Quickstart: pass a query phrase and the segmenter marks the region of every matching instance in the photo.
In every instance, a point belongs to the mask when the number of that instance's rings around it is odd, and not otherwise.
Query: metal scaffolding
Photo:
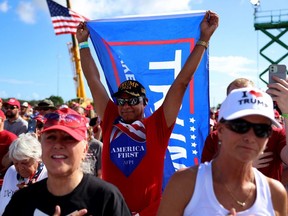
[[[254,26],[255,30],[258,30],[262,32],[266,35],[271,39],[267,44],[260,49],[260,55],[268,61],[270,62],[270,63],[267,68],[259,75],[260,80],[267,84],[267,81],[263,79],[263,75],[268,72],[270,64],[278,64],[284,59],[288,56],[288,47],[287,45],[288,41],[281,41],[281,37],[288,32],[288,9],[284,10],[272,11],[258,11],[256,7],[255,9],[254,16]],[[275,60],[273,60],[263,53],[269,47],[276,44],[282,46],[286,52],[284,52],[283,56]],[[272,33],[272,29],[277,29],[278,31]]]

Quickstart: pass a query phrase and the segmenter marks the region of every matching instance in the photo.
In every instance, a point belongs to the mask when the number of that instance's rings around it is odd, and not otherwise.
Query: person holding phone
[[[268,88],[267,93],[270,94],[274,102],[277,103],[278,108],[281,110],[281,114],[286,134],[287,136],[288,134],[288,108],[287,104],[288,98],[288,80],[283,79],[276,76],[271,76],[274,81],[273,83],[268,84]],[[286,144],[285,148],[281,151],[281,159],[283,156],[286,167],[288,164],[288,144]],[[288,171],[287,166],[284,170],[284,175],[283,173],[284,179],[281,180],[283,184],[286,185],[288,184]],[[287,143],[288,143],[288,137],[286,136]]]

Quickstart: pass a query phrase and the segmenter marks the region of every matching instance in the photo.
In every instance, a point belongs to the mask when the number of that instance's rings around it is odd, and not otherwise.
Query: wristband
[[[85,42],[82,42],[78,44],[79,48],[79,50],[83,49],[84,48],[89,48],[89,45],[87,41],[83,41]]]
[[[208,42],[207,42],[200,40],[198,41],[197,41],[196,45],[200,45],[205,47],[206,50],[208,47]]]
[[[283,118],[288,119],[288,114],[286,113],[282,113],[281,115]]]

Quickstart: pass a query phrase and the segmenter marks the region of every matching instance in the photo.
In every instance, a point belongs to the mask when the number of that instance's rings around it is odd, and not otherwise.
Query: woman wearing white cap
[[[273,104],[271,97],[266,93],[254,88],[242,88],[233,91],[229,94],[221,106],[218,119],[219,123],[217,127],[219,139],[221,142],[220,152],[216,158],[210,162],[186,169],[175,173],[171,179],[165,190],[161,204],[158,212],[158,216],[196,215],[206,216],[215,215],[238,215],[242,216],[255,215],[263,215],[267,216],[272,215],[286,215],[286,203],[287,197],[285,189],[279,181],[266,177],[256,169],[252,167],[253,160],[262,153],[264,149],[272,130],[272,123],[277,127],[281,127],[274,117]]]

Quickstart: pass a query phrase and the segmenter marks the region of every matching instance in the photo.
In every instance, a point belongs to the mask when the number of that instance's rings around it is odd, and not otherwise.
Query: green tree
[[[62,97],[58,96],[51,95],[48,99],[49,99],[53,102],[55,107],[58,107],[64,104],[64,101]]]

